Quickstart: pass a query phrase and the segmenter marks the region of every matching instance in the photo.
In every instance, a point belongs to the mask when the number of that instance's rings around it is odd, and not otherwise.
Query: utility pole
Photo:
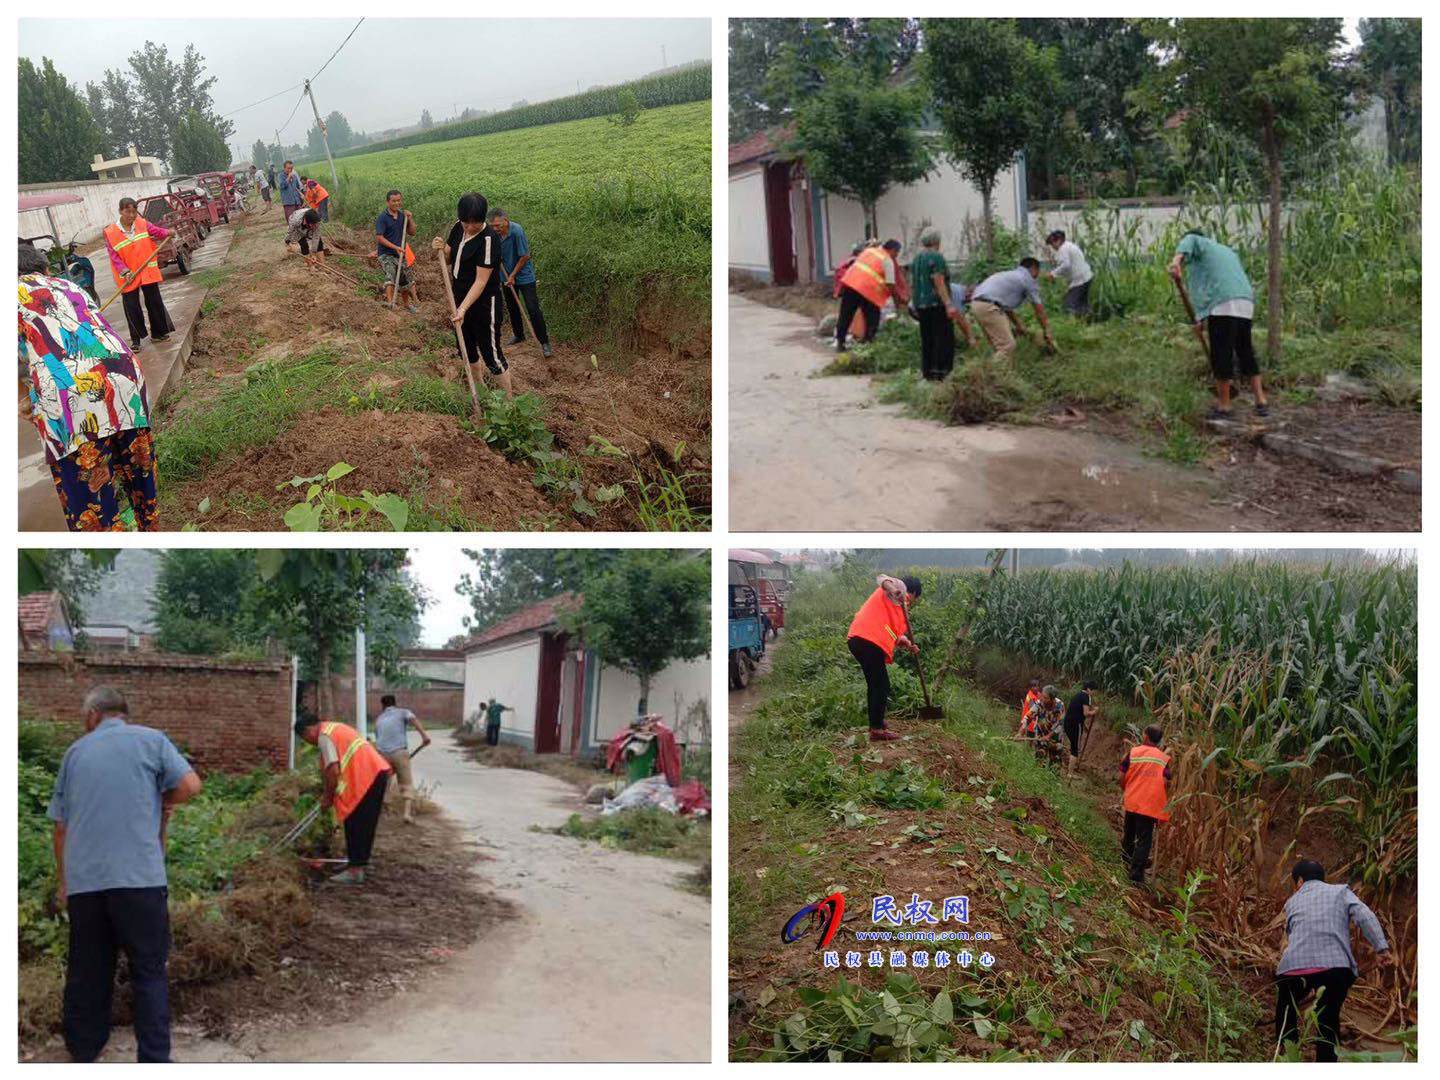
[[[309,80],[305,80],[305,92],[310,98],[314,115],[321,134],[332,179],[332,193],[338,190],[338,182],[328,140],[328,136],[325,124],[321,118],[318,109]]]
[[[363,623],[356,626],[355,637],[355,691],[356,729],[363,738],[367,737],[367,689],[368,679],[366,667],[365,629]]]

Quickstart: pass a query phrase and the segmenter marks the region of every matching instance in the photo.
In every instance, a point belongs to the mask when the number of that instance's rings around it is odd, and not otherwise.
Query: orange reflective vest
[[[313,188],[306,187],[306,197],[309,208],[316,209],[322,201],[328,197],[328,191],[318,184]]]
[[[1038,691],[1032,689],[1027,692],[1021,707],[1022,715],[1022,719],[1028,718],[1031,704],[1035,701],[1039,700],[1042,696]],[[1031,726],[1033,731],[1033,724]]]
[[[908,633],[908,620],[904,608],[890,600],[882,588],[877,587],[854,617],[848,631],[848,637],[858,637],[879,646],[884,653],[887,663],[893,663],[894,644],[899,637]]]
[[[1158,747],[1147,743],[1136,746],[1130,750],[1123,783],[1123,804],[1126,811],[1145,815],[1160,821],[1169,821],[1165,808],[1167,801],[1164,773],[1170,762],[1170,756]]]
[[[379,774],[393,771],[392,767],[377,750],[352,727],[338,722],[326,722],[321,724],[321,733],[333,740],[339,759],[339,776],[335,793],[334,807],[337,818],[342,822],[353,812]]]
[[[118,223],[112,223],[105,228],[104,233],[107,243],[119,256],[131,274],[149,261],[157,247],[142,219],[137,217],[135,235],[127,234]],[[145,284],[160,283],[164,277],[155,262],[150,261],[150,265],[123,290],[130,293]],[[111,267],[117,286],[123,285],[124,279],[115,268],[112,261]]]
[[[841,280],[841,285],[857,292],[878,307],[882,307],[891,294],[892,286],[886,282],[885,267],[887,262],[893,265],[893,261],[884,247],[867,247],[856,258]]]

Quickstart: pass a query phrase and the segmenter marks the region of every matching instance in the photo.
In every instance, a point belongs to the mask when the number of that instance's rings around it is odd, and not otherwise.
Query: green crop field
[[[711,163],[711,104],[707,101],[641,111],[634,125],[622,126],[605,117],[538,126],[344,158],[337,162],[338,190],[332,193],[332,214],[348,225],[367,229],[383,207],[386,190],[399,188],[415,218],[422,245],[451,226],[459,196],[477,190],[524,227],[531,245],[547,319],[557,340],[584,343],[609,342],[629,348],[662,340],[676,346],[708,340],[710,319]],[[324,164],[309,163],[300,171],[323,178],[329,170]]]

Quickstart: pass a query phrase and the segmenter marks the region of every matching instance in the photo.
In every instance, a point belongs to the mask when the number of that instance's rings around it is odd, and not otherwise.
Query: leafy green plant
[[[284,522],[293,532],[365,529],[372,515],[382,516],[394,531],[404,531],[409,513],[409,505],[405,500],[392,493],[376,495],[365,489],[357,496],[345,495],[338,490],[337,481],[354,471],[354,467],[345,463],[336,463],[323,474],[307,477],[298,476],[277,485],[276,491],[303,487],[307,490],[302,501],[291,506],[284,515]]]
[[[481,410],[483,419],[478,432],[484,441],[513,460],[541,460],[540,455],[549,455],[555,439],[544,423],[545,404],[538,396],[528,393],[509,396],[499,389],[481,391]]]

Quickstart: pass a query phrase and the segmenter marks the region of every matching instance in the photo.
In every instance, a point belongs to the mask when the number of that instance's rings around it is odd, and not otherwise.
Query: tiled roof
[[[579,594],[563,593],[522,610],[481,631],[467,640],[464,646],[465,652],[520,634],[541,630],[557,624],[557,613],[564,610],[572,610],[584,600]]]
[[[774,128],[759,132],[729,147],[729,165],[734,166],[762,158],[771,154],[780,152],[783,145],[794,136],[794,127],[788,126],[783,128]]]
[[[59,614],[60,600],[58,593],[50,591],[27,594],[19,598],[19,613],[20,625],[27,634],[44,636],[48,634],[51,624]]]

